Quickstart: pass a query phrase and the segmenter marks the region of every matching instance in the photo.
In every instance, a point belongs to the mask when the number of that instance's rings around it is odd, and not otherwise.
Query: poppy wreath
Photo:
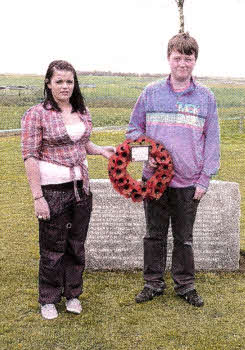
[[[115,154],[110,157],[108,165],[108,172],[110,180],[115,190],[125,197],[130,198],[135,202],[141,202],[144,198],[155,199],[159,199],[164,192],[171,180],[174,174],[172,161],[168,152],[162,144],[158,143],[147,137],[143,136],[135,140],[127,139],[121,144],[117,146]],[[139,145],[150,146],[149,155],[151,157],[155,160],[157,166],[155,171],[151,178],[146,181],[137,181],[132,178],[127,171],[127,167],[130,162],[131,144],[137,144]]]

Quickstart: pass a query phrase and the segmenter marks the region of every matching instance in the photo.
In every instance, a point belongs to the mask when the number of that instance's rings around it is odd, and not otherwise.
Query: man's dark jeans
[[[82,182],[78,182],[78,190],[81,201],[77,202],[74,193],[73,183],[58,185],[51,185],[43,186],[43,194],[50,207],[51,217],[49,221],[39,221],[39,235],[40,253],[39,276],[39,304],[58,303],[63,295],[68,299],[78,297],[82,292],[83,281],[82,276],[85,266],[85,253],[84,244],[86,239],[90,218],[92,207],[92,193],[88,197],[82,189]]]
[[[172,267],[171,271],[175,286],[176,293],[181,295],[194,288],[195,270],[194,272],[193,236],[193,227],[199,201],[193,199],[195,191],[195,187],[179,188],[173,188],[169,187],[159,200],[145,200],[144,205],[146,221],[146,226],[147,232],[144,238],[144,277],[147,286],[157,290],[163,290],[165,286],[163,275],[166,266],[167,248],[167,238],[169,223],[171,217],[171,222],[173,237]]]

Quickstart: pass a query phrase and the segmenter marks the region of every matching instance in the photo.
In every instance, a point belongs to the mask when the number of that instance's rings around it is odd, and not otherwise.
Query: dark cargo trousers
[[[146,235],[144,238],[144,278],[146,285],[161,292],[166,287],[163,276],[166,267],[167,247],[167,237],[170,219],[171,217],[171,222],[173,238],[172,264],[171,273],[174,281],[176,293],[181,295],[193,289],[195,276],[193,245],[193,227],[199,201],[193,199],[195,191],[195,187],[179,188],[173,188],[169,187],[159,200],[145,200],[144,205],[146,221]]]
[[[82,275],[85,267],[85,251],[84,246],[87,234],[92,207],[92,194],[86,195],[82,188],[82,181],[78,181],[78,192],[81,200],[77,202],[75,196],[73,182],[59,185],[52,185],[42,186],[44,196],[49,205],[51,215],[48,221],[39,220],[39,235],[40,253],[39,276],[39,304],[58,303],[63,295],[68,299],[77,297],[82,293],[83,281]]]

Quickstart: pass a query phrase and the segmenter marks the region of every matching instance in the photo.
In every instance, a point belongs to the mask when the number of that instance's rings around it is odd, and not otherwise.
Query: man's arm
[[[145,135],[146,129],[146,120],[145,99],[145,91],[143,91],[141,95],[139,97],[136,103],[132,112],[126,135],[127,140],[128,139],[136,139],[143,135]]]
[[[212,175],[216,174],[219,168],[220,164],[220,135],[218,118],[216,101],[214,96],[210,94],[209,99],[209,105],[207,118],[204,125],[205,148],[204,151],[204,160],[203,169],[199,178],[196,183],[196,187],[199,187],[200,190],[204,190],[204,193],[207,189]]]

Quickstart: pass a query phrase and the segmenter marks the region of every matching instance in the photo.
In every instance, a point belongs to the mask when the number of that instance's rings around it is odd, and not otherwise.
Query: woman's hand
[[[112,146],[101,146],[102,151],[101,154],[101,155],[108,159],[114,154],[115,154],[116,150],[116,148]]]
[[[44,197],[42,197],[34,201],[35,214],[38,219],[43,220],[49,220],[50,218],[50,210],[47,202]]]
[[[101,155],[108,159],[116,152],[116,148],[112,146],[100,146],[95,144],[89,140],[86,145],[86,150],[87,154],[92,155]]]

